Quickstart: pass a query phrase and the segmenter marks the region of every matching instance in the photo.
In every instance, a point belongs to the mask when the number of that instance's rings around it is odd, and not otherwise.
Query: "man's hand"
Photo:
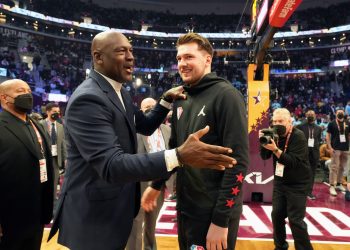
[[[272,151],[276,150],[278,148],[275,143],[273,139],[271,139],[271,143],[263,145],[262,146],[266,149]]]
[[[227,242],[228,228],[223,228],[211,223],[211,224],[208,231],[206,239],[206,249],[209,250],[220,250],[227,249]]]
[[[184,92],[184,90],[183,86],[179,86],[170,89],[163,94],[163,96],[167,99],[172,99],[173,101],[179,99],[186,99],[186,95],[182,93]]]
[[[192,167],[201,168],[210,168],[219,170],[223,170],[226,168],[230,168],[238,162],[235,159],[226,155],[232,153],[232,149],[225,147],[212,145],[201,142],[199,139],[209,132],[209,126],[204,127],[206,128],[197,131],[189,136],[185,142],[178,148],[178,152],[179,158],[180,163],[185,164]]]
[[[146,211],[144,212],[149,212],[156,208],[157,204],[157,200],[161,192],[161,191],[154,189],[151,187],[147,187],[144,192],[141,199],[141,207]]]

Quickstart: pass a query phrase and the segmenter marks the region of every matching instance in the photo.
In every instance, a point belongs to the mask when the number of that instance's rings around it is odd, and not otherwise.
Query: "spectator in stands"
[[[0,250],[40,250],[43,234],[44,224],[48,224],[51,221],[53,209],[53,175],[52,160],[50,150],[50,143],[46,133],[39,123],[26,114],[32,110],[33,101],[31,91],[27,83],[21,80],[16,79],[6,81],[0,84],[0,94],[1,106],[3,110],[0,114],[0,231]]]

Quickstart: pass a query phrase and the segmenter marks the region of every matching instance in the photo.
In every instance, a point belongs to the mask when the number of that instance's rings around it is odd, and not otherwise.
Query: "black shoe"
[[[306,197],[311,200],[315,200],[317,198],[312,194],[310,194]]]

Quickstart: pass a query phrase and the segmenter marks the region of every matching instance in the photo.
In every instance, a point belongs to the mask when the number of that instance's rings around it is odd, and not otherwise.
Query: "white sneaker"
[[[343,192],[347,191],[346,190],[343,186],[344,185],[339,184],[341,185],[337,185],[336,188],[335,186],[336,190]]]
[[[337,196],[337,194],[336,190],[334,186],[330,186],[330,189],[329,190],[331,195],[333,196]]]

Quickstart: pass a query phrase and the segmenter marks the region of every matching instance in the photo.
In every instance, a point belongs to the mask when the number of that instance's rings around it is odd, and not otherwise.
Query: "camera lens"
[[[265,145],[270,143],[272,139],[270,136],[263,136],[259,138],[259,140],[260,144]]]

